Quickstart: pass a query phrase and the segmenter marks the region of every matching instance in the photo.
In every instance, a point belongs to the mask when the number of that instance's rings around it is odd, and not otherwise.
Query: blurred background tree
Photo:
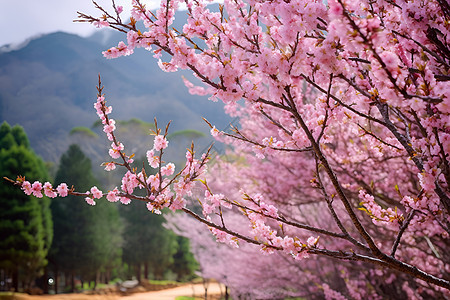
[[[173,261],[173,266],[172,270],[176,275],[178,281],[187,281],[193,279],[195,276],[195,272],[199,269],[199,265],[191,251],[189,239],[182,236],[176,236],[177,246],[178,244],[177,251],[173,257],[174,263]]]
[[[34,279],[43,274],[44,268],[47,264],[47,255],[53,238],[52,221],[50,209],[50,199],[46,197],[38,198],[34,196],[28,196],[16,187],[4,183],[0,188],[0,269],[4,272],[4,276],[12,279],[11,286],[17,292],[21,282],[23,288],[30,288]],[[0,175],[12,178],[22,173],[31,183],[37,180],[44,182],[49,179],[46,167],[42,159],[33,152],[25,132],[22,127],[18,126],[11,127],[8,123],[4,122],[0,127]]]
[[[78,277],[82,282],[87,280],[97,282],[102,274],[102,270],[109,274],[114,266],[114,262],[119,263],[118,259],[121,254],[122,235],[121,224],[117,207],[106,203],[104,199],[97,201],[96,207],[91,207],[76,197],[70,196],[66,198],[58,198],[53,202],[51,207],[54,218],[54,230],[55,240],[50,253],[50,259],[54,267],[56,280],[56,286],[58,286],[58,273],[63,272],[66,279],[70,278],[70,290],[75,291],[75,278]],[[97,185],[97,181],[92,172],[91,160],[87,158],[78,145],[73,144],[62,156],[55,180],[55,186],[62,182],[71,182],[79,190],[87,190],[94,185]]]
[[[124,220],[126,236],[124,235],[123,259],[129,266],[130,272],[140,283],[143,275],[144,279],[163,279],[166,271],[170,269],[174,261],[173,256],[177,250],[176,236],[169,230],[165,229],[162,225],[165,220],[163,216],[152,214],[145,208],[145,204],[138,201],[132,201],[130,204],[121,208],[121,214]]]

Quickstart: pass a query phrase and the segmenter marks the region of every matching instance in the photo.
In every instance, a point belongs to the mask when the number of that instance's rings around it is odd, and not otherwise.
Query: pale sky
[[[20,43],[31,37],[41,34],[45,34],[57,31],[63,31],[86,36],[94,32],[97,28],[87,23],[74,23],[73,20],[77,18],[77,11],[99,17],[101,13],[95,9],[91,0],[0,0],[0,47],[6,44],[15,44]],[[131,0],[116,0],[116,5],[120,5],[124,7],[124,11],[121,16],[125,20],[130,17]],[[159,6],[159,0],[144,0],[148,7],[153,9]],[[96,0],[97,3],[112,10],[111,0]]]

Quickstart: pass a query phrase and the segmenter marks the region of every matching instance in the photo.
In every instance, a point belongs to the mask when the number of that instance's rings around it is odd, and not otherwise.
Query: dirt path
[[[202,284],[187,285],[171,289],[149,292],[142,293],[138,293],[123,297],[119,298],[121,300],[173,300],[177,297],[182,296],[199,297],[199,299],[204,299],[205,290]],[[224,287],[219,285],[218,283],[210,283],[208,286],[208,295],[219,295],[224,291]]]
[[[41,296],[33,296],[25,294],[15,294],[14,296],[8,297],[8,300],[42,300],[46,299],[53,300],[173,300],[177,297],[180,296],[199,297],[195,299],[204,299],[204,294],[205,292],[203,284],[188,284],[186,285],[170,289],[149,292],[137,293],[126,296],[114,295],[115,294],[105,295],[70,294],[47,295]],[[208,296],[219,295],[224,291],[224,287],[219,285],[218,283],[209,283],[208,288]]]

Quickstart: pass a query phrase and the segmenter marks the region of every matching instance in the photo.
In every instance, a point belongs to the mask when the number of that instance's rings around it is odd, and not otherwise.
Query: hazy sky
[[[85,36],[96,30],[94,26],[86,23],[74,23],[73,21],[77,16],[77,10],[95,16],[100,16],[90,0],[0,0],[0,46],[12,43],[19,43],[30,37],[40,34],[58,31],[64,31]],[[130,10],[131,4],[131,0],[116,0],[116,4],[124,6],[124,20],[130,16],[126,13]],[[159,0],[144,0],[148,7],[155,8],[159,5]],[[105,7],[111,8],[111,0],[97,0],[96,2]]]

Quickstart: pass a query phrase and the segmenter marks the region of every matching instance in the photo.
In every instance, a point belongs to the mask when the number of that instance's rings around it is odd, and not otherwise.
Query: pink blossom
[[[123,191],[129,194],[132,194],[134,189],[139,185],[139,182],[136,175],[137,174],[131,173],[129,170],[122,179],[122,185],[121,187]]]
[[[160,161],[159,160],[159,156],[154,155],[154,151],[153,150],[149,150],[148,152],[147,150],[147,158],[149,165],[153,168],[158,168],[159,166]]]
[[[400,63],[398,56],[393,53],[388,51],[385,51],[380,55],[387,68],[390,72],[396,71],[399,67]]]
[[[122,143],[120,143],[117,145],[114,143],[112,143],[111,146],[113,148],[109,149],[109,155],[114,159],[120,158],[121,156],[121,151],[124,150],[124,147]]]
[[[125,205],[129,205],[127,204],[131,203],[131,199],[127,197],[120,197],[120,202]]]
[[[345,297],[340,293],[336,291],[331,289],[328,284],[324,284],[322,285],[323,289],[325,298],[327,300],[335,299],[336,300],[346,300],[346,297]]]
[[[211,130],[211,132],[210,130],[212,136],[216,138],[222,135],[224,133],[220,131],[214,126]]]
[[[109,22],[108,22],[105,20],[98,20],[100,21],[95,21],[92,23],[95,27],[100,28],[108,27],[110,26]]]
[[[307,245],[310,247],[315,247],[317,243],[319,238],[318,237],[314,237],[312,236],[308,238],[307,241]]]
[[[26,195],[31,195],[33,191],[32,187],[30,183],[31,182],[25,181],[22,184],[22,189]]]
[[[119,42],[118,46],[111,48],[106,51],[102,52],[102,53],[105,57],[109,59],[116,58],[118,57],[131,55],[133,52],[132,48],[130,48],[122,41],[120,42]]]
[[[181,196],[177,194],[177,195],[173,201],[169,208],[173,211],[175,211],[183,208],[186,207],[186,200]]]
[[[121,143],[112,143],[111,146],[112,149],[122,151],[124,150],[124,145]]]
[[[271,205],[268,205],[264,203],[260,203],[260,207],[265,210],[267,215],[272,217],[274,218],[278,218],[278,210],[275,206]]]
[[[96,202],[94,201],[95,200],[89,197],[86,197],[85,200],[88,204],[92,206],[96,205]]]
[[[307,251],[300,251],[302,252],[298,252],[298,253],[293,255],[294,259],[297,260],[301,260],[309,257],[309,255]]]
[[[330,8],[329,12],[331,16],[341,17],[343,12],[343,9],[341,5],[335,0],[329,0],[328,3],[328,4]]]
[[[170,176],[174,173],[175,167],[176,166],[172,163],[170,163],[165,166],[161,168],[161,174],[165,176]]]
[[[260,159],[264,159],[265,157],[264,152],[264,148],[260,147],[262,146],[255,145],[252,147],[254,154],[255,152],[256,157]]]
[[[193,157],[191,152],[189,151],[187,151],[185,156],[188,163],[193,161]]]
[[[425,190],[430,191],[434,190],[435,183],[435,179],[433,175],[425,172],[418,174],[420,184]]]
[[[226,243],[231,245],[236,248],[238,248],[238,245],[237,240],[227,233],[221,230],[214,228],[210,228],[211,232],[216,236],[217,242]]]
[[[109,149],[109,152],[108,152],[110,156],[114,159],[120,158],[121,157],[120,154],[121,153],[120,150],[113,149]]]
[[[109,191],[106,197],[106,199],[110,202],[115,202],[119,201],[120,197],[118,196],[119,192],[119,191],[116,186],[116,188],[115,188],[111,191]]]
[[[161,211],[160,210],[155,208],[152,202],[148,202],[146,205],[147,209],[153,213],[158,214],[156,215],[160,215],[161,213]]]
[[[113,162],[107,162],[103,164],[105,166],[105,170],[108,171],[114,170],[116,167],[115,163]]]
[[[203,215],[206,216],[210,214],[215,210],[215,206],[214,205],[210,205],[206,203],[203,203],[202,206],[203,210],[202,211]]]
[[[90,193],[91,192],[93,198],[96,199],[100,199],[103,195],[103,193],[95,186],[90,189]]]
[[[102,107],[102,103],[98,102],[96,102],[95,104],[94,102],[94,107],[96,110],[97,115],[100,117],[104,114],[103,113],[101,109]]]
[[[43,196],[41,190],[42,192],[42,184],[40,182],[36,181],[32,184],[32,191],[33,195],[39,198],[42,198]]]
[[[67,196],[69,191],[68,187],[66,183],[62,183],[58,185],[57,190],[58,193],[60,197],[65,197]]]
[[[115,124],[115,120],[113,119],[109,119],[108,122],[109,120],[108,124],[105,124],[103,130],[106,133],[112,133],[116,128]]]
[[[293,237],[285,236],[281,242],[280,245],[283,249],[284,251],[288,253],[293,253],[296,249]]]
[[[224,202],[221,200],[225,197],[224,196],[223,194],[211,194],[207,189],[205,192],[205,200],[212,204],[213,207],[217,207],[220,206],[221,202]]]
[[[104,115],[110,114],[112,111],[112,106],[104,106]]]
[[[147,182],[151,187],[158,188],[159,186],[159,182],[160,182],[159,178],[159,174],[155,174],[157,175],[150,175],[147,180]]]
[[[57,193],[54,191],[52,186],[49,182],[45,182],[44,187],[43,185],[45,195],[50,198],[54,198],[57,197]]]
[[[154,149],[157,151],[165,149],[168,145],[169,142],[167,140],[164,136],[160,135],[156,135],[154,141]]]
[[[162,70],[166,72],[176,72],[178,69],[176,65],[172,63],[167,62],[163,62],[160,58],[158,61],[158,65],[161,69]]]
[[[127,37],[128,47],[135,47],[139,36],[137,32],[133,31],[129,31],[127,34]]]

